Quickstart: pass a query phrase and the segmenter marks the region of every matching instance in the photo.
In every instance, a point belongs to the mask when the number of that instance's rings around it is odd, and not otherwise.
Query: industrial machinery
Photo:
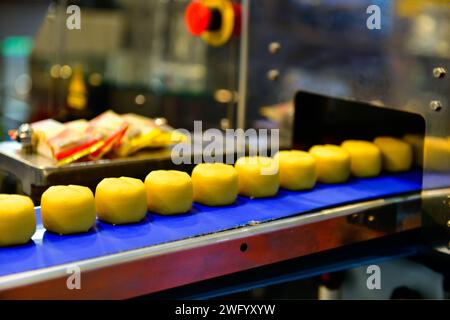
[[[121,113],[133,113],[160,119],[175,128],[194,129],[194,120],[202,120],[204,129],[279,129],[280,147],[305,149],[320,143],[338,143],[347,138],[372,139],[377,136],[415,134],[422,137],[426,156],[422,166],[408,172],[369,179],[353,179],[343,185],[320,185],[312,191],[299,193],[282,190],[275,198],[256,200],[240,197],[236,204],[229,207],[211,208],[195,204],[190,214],[174,217],[163,217],[151,214],[140,224],[118,227],[99,222],[93,231],[85,235],[62,237],[45,231],[38,217],[38,229],[29,245],[0,249],[0,298],[129,298],[172,291],[184,297],[213,297],[250,288],[333,271],[399,256],[406,256],[448,245],[450,221],[450,161],[426,146],[429,138],[450,138],[449,80],[450,42],[450,8],[448,1],[430,0],[424,1],[270,0],[76,1],[57,0],[50,3],[40,1],[33,19],[26,18],[26,4],[6,1],[0,5],[0,15],[22,17],[1,28],[2,45],[0,106],[3,134],[26,123],[49,118],[65,121],[93,117],[108,109]],[[28,154],[17,141],[0,142],[0,168],[4,173],[2,188],[7,192],[20,191],[32,197],[38,206],[41,193],[52,184],[81,184],[92,188],[105,177],[125,175],[143,179],[152,169],[175,168],[190,172],[192,165],[177,166],[171,162],[169,149],[143,151],[122,159],[105,159],[59,166],[51,160],[36,154]],[[79,269],[82,276],[82,290],[68,290],[67,274]],[[369,18],[379,13],[380,26],[370,26]],[[445,164],[436,170],[434,159],[438,157]],[[82,103],[73,103],[73,95],[81,98]],[[24,19],[29,20],[27,31],[23,27]],[[39,23],[38,12],[45,18]]]

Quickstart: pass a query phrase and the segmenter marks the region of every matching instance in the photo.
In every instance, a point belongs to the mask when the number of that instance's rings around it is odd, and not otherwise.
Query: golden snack
[[[11,246],[24,244],[29,242],[36,229],[36,219],[33,202],[29,197],[18,195],[0,194],[0,247],[5,246]]]
[[[100,220],[113,224],[121,224],[136,223],[140,221],[146,216],[147,210],[147,200],[145,186],[141,180],[127,177],[123,177],[119,178],[111,178],[103,179],[98,185],[96,189],[95,198],[97,213]]]
[[[341,146],[348,152],[350,156],[351,166],[351,172],[353,176],[358,177],[365,178],[370,177],[374,177],[379,175],[382,169],[382,162],[381,151],[374,143],[366,141],[358,140],[348,140],[343,142]]]
[[[49,231],[63,235],[87,232],[94,226],[96,219],[96,215],[94,195],[90,189],[86,187],[73,185],[67,186],[55,186],[51,187],[43,193],[41,200],[41,214],[44,227]]]
[[[400,139],[395,138],[391,137],[379,137],[374,140],[374,142],[380,149],[382,155],[383,163],[383,168],[390,172],[401,172],[410,170],[413,162],[413,151],[411,146],[407,143]]]
[[[403,137],[403,140],[411,146],[413,150],[413,160],[415,164],[419,166],[423,166],[424,148],[424,137],[420,135],[414,134],[408,134]]]
[[[259,198],[275,196],[278,191],[280,182],[279,179],[279,172],[277,164],[275,160],[267,157],[243,157],[238,160],[235,165],[239,178],[239,193],[242,195],[254,198]]]
[[[186,213],[191,209],[193,200],[193,190],[191,177],[185,172],[171,170],[167,171],[163,170],[153,171],[146,177],[145,181],[148,209],[153,212],[164,215],[170,215]]]
[[[316,159],[318,180],[323,183],[341,183],[345,182],[349,179],[351,166],[349,153],[344,148],[334,145],[318,145],[311,148],[309,152]]]
[[[450,172],[450,141],[445,138],[435,137],[425,137],[425,160],[425,169],[429,170],[441,172]]]
[[[316,161],[314,157],[307,152],[301,151],[293,150],[291,151],[281,151],[275,155],[275,160],[279,162],[280,180],[280,186],[286,189],[295,191],[311,189],[315,186],[317,178],[316,167]]]
[[[219,163],[213,164],[200,164],[195,167],[192,173],[192,177],[194,200],[199,203],[210,206],[221,206],[233,204],[236,200],[238,193],[238,175],[236,170],[233,166]]]

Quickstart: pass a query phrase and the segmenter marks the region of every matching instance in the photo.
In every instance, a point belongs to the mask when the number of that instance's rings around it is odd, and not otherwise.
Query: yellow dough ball
[[[317,167],[318,181],[325,183],[342,183],[348,181],[350,174],[350,155],[344,148],[334,145],[318,145],[310,148],[310,154],[313,155],[316,160]]]
[[[413,154],[412,147],[407,143],[400,139],[395,138],[391,137],[379,137],[374,140],[374,142],[380,149],[382,154],[383,164],[384,169],[390,172],[400,172],[407,171],[411,168],[413,160]]]
[[[295,191],[311,189],[315,186],[317,178],[316,169],[316,161],[314,157],[308,153],[303,151],[291,150],[293,151],[280,151],[275,156],[275,160],[279,162],[280,186],[286,189]]]
[[[350,154],[351,169],[352,176],[364,178],[370,177],[374,177],[379,175],[382,169],[382,164],[381,151],[374,143],[366,141],[358,140],[348,140],[343,142],[341,146]]]
[[[195,167],[192,173],[192,177],[194,201],[209,206],[220,206],[233,204],[236,200],[238,193],[238,175],[236,170],[233,166],[219,163],[213,164],[200,164]]]
[[[0,194],[0,246],[11,246],[25,244],[30,240],[36,229],[36,218],[34,209],[34,205],[31,199],[25,196],[18,195]]]
[[[267,157],[242,157],[236,162],[235,167],[238,173],[239,181],[239,193],[242,195],[254,198],[272,197],[276,195],[278,191],[280,182],[279,179],[279,172],[277,164],[275,160]]]
[[[414,134],[408,134],[403,137],[403,140],[411,146],[413,150],[414,158],[414,163],[419,166],[423,166],[424,148],[424,137],[420,135]]]
[[[158,171],[153,171],[146,177],[145,181],[148,209],[153,212],[164,215],[170,215],[186,213],[191,209],[193,200],[193,190],[191,177],[187,173],[178,171],[170,170],[168,171],[160,170]]]
[[[142,180],[125,177],[119,178],[108,178],[101,181],[96,188],[95,199],[97,213],[100,220],[113,224],[120,224],[135,223],[140,221],[146,216],[147,210],[147,200],[145,186]]]
[[[41,214],[44,227],[49,231],[63,235],[87,232],[94,226],[96,219],[96,215],[94,195],[90,189],[86,187],[73,185],[67,186],[55,186],[51,187],[43,193],[41,200]]]
[[[428,170],[443,172],[450,172],[450,142],[446,138],[432,137],[425,137],[425,168]]]

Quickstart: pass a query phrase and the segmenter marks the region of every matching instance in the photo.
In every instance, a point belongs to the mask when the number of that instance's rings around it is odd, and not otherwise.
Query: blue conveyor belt
[[[235,205],[224,207],[206,207],[195,203],[191,213],[179,216],[165,217],[149,213],[144,221],[138,224],[123,226],[113,226],[99,221],[93,231],[86,234],[67,236],[62,236],[46,232],[41,223],[39,209],[37,209],[38,223],[37,231],[32,242],[23,246],[8,248],[0,248],[0,276],[39,269],[122,252],[169,242],[213,233],[246,225],[251,221],[266,222],[325,208],[372,199],[392,196],[421,190],[422,184],[422,174],[419,170],[405,173],[392,175],[386,175],[369,179],[351,179],[347,184],[331,185],[319,184],[314,190],[303,192],[292,192],[285,190],[280,190],[278,196],[273,198],[252,200],[244,197],[239,197]],[[449,182],[447,177],[437,184],[444,184]],[[437,175],[436,179],[443,179]]]

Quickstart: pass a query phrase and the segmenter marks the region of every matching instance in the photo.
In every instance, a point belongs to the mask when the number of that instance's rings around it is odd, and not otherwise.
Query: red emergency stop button
[[[199,1],[192,1],[188,6],[185,13],[185,19],[189,32],[196,36],[200,36],[203,32],[207,31],[212,19],[212,13],[210,9]]]

